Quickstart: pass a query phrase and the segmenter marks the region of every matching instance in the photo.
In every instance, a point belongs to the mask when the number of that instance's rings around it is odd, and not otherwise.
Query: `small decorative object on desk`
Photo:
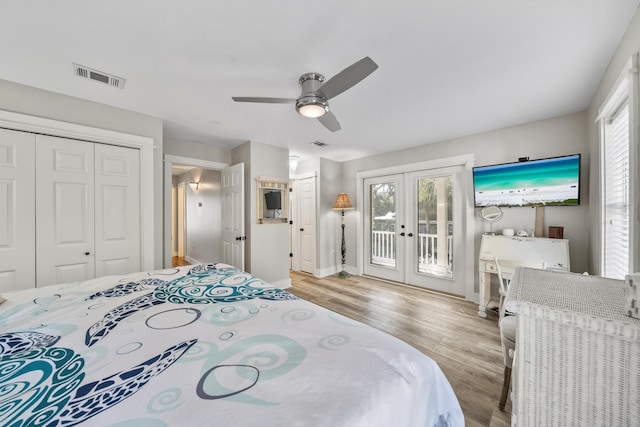
[[[626,290],[626,305],[625,310],[629,316],[636,318],[640,318],[640,293],[639,289],[640,285],[640,273],[633,273],[625,276]]]
[[[552,238],[563,239],[563,228],[565,227],[559,226],[549,226],[548,238]]]

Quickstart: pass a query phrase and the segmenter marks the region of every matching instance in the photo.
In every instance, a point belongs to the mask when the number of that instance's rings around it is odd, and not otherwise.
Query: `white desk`
[[[495,259],[499,261],[502,273],[506,275],[512,274],[515,265],[540,268],[544,265],[546,269],[566,271],[570,271],[569,250],[569,241],[565,239],[533,238],[526,238],[513,236],[483,235],[481,243],[479,258],[479,316],[486,317],[486,311],[491,295],[490,279],[492,274],[497,274]]]

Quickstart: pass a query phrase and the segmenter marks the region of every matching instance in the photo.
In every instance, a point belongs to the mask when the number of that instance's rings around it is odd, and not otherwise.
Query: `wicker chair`
[[[640,420],[640,326],[615,320],[608,320],[570,311],[564,311],[525,302],[519,309],[517,325],[518,340],[513,373],[513,399],[512,424],[519,427],[536,426],[637,426]]]
[[[504,308],[504,300],[507,295],[512,274],[503,274],[498,258],[494,258],[497,276],[499,281],[499,292],[500,296],[499,307],[499,325],[501,337],[501,345],[503,353],[504,372],[503,375],[503,383],[500,400],[498,405],[500,410],[504,410],[511,385],[511,377],[513,362],[513,356],[516,345],[516,326],[517,316],[507,315]],[[546,263],[542,263],[538,268],[546,269]]]

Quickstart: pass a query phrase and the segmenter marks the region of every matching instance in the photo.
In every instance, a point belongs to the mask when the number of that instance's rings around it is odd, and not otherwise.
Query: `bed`
[[[107,277],[4,294],[5,302],[0,305],[0,426],[42,425],[46,426],[99,425],[150,427],[195,425],[222,426],[463,426],[464,418],[452,388],[435,362],[409,345],[382,332],[301,299],[226,264],[204,264],[173,269]]]

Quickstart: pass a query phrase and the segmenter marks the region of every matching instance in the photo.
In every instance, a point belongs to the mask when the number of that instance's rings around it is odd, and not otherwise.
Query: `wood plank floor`
[[[174,256],[176,257],[172,257],[172,268],[174,268],[180,266],[185,266],[192,265],[188,262],[184,260],[186,259],[183,257],[182,257]]]
[[[454,297],[424,290],[420,288],[381,281],[366,277],[356,276],[341,278],[336,275],[321,279],[302,273],[291,272],[292,287],[286,290],[302,298],[388,333],[410,344],[437,362],[450,382],[461,405],[468,427],[481,426],[500,427],[510,425],[510,401],[507,402],[506,412],[499,411],[498,406],[503,376],[503,367],[497,316],[491,312],[485,320],[477,316],[477,304]]]

